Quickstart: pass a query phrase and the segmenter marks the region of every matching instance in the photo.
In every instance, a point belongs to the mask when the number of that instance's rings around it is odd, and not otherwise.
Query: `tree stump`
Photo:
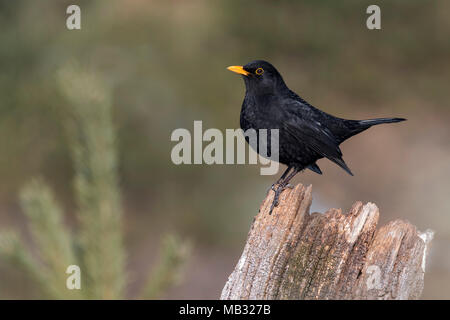
[[[272,190],[263,202],[249,232],[244,250],[233,272],[229,277],[221,295],[221,299],[416,299],[420,297],[423,288],[427,251],[434,232],[429,230],[423,233],[418,232],[416,227],[404,221],[396,220],[376,230],[380,211],[375,204],[356,202],[347,214],[342,214],[341,210],[331,209],[324,213],[308,213],[312,201],[311,186],[298,185],[293,189],[287,189],[281,194],[279,206],[269,216],[269,210],[274,194]]]

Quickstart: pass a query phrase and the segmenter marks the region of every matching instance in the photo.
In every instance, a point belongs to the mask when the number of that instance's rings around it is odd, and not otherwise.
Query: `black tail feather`
[[[369,127],[375,125],[387,123],[395,123],[405,121],[408,119],[400,118],[376,118],[378,119],[374,119],[362,120],[358,121],[361,126],[367,126]]]
[[[345,133],[340,136],[340,143],[353,136],[375,125],[390,123],[396,123],[408,120],[407,119],[401,118],[376,118],[378,119],[356,120],[346,120],[346,124],[347,130]]]
[[[315,163],[314,164],[307,166],[307,168],[316,173],[322,175],[322,172],[319,166]]]
[[[330,160],[334,162],[347,172],[349,175],[353,176],[353,174],[352,172],[345,162],[342,158],[330,158]]]

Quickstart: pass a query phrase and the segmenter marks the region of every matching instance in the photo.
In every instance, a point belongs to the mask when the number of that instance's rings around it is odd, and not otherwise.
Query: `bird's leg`
[[[293,188],[293,186],[289,184],[289,182],[299,171],[299,169],[295,168],[294,167],[294,171],[288,176],[284,179],[283,184],[283,189],[287,188],[285,187]]]
[[[278,180],[273,184],[272,185],[268,191],[272,190],[275,191],[276,191],[276,190],[275,186],[281,184],[281,183],[285,178],[292,168],[293,167],[289,166],[287,168]]]
[[[284,179],[280,179],[281,181],[278,186],[274,191],[275,193],[273,201],[270,209],[269,214],[271,214],[274,208],[278,206],[279,202],[279,198],[281,194],[286,188],[287,187],[293,187],[289,185],[289,181],[300,171],[296,168],[294,168],[292,172],[286,177],[285,173],[284,175],[283,173]]]

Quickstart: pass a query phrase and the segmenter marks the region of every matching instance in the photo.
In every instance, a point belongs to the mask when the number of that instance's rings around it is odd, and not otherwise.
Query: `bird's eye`
[[[257,68],[255,72],[257,75],[262,75],[264,73],[264,69],[262,68]]]

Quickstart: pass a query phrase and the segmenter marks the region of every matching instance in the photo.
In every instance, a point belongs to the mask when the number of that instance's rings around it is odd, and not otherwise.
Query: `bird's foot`
[[[276,191],[279,185],[278,183],[274,183],[268,188],[266,193],[269,193],[271,191],[277,192]]]
[[[293,189],[294,187],[293,185],[289,184],[281,184],[276,187],[273,185],[272,184],[271,191],[272,189],[275,193],[274,198],[271,205],[269,213],[270,216],[273,210],[273,209],[279,205],[279,198],[282,192],[287,188]]]

